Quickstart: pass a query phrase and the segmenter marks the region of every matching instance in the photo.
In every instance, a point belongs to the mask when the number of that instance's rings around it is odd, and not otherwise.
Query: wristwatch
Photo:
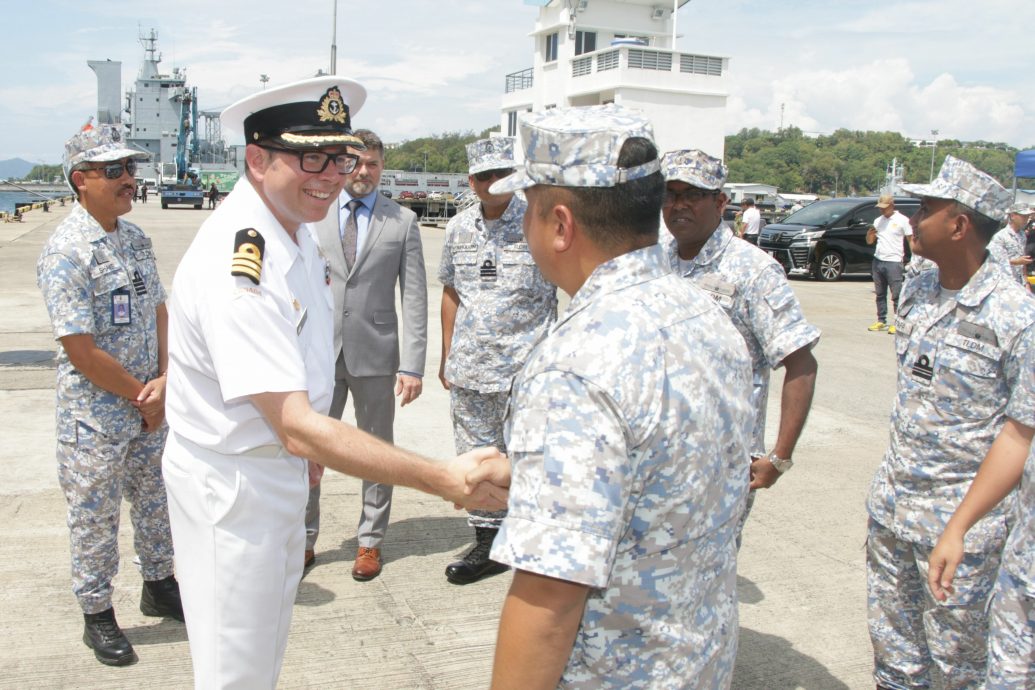
[[[786,459],[780,458],[776,455],[775,451],[771,451],[766,457],[779,473],[783,474],[793,466],[793,461],[789,458]]]

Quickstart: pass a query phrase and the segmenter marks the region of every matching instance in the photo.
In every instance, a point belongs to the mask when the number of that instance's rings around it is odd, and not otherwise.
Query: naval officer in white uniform
[[[332,295],[329,270],[308,223],[323,219],[358,157],[346,147],[363,147],[350,131],[350,117],[366,99],[364,87],[346,78],[321,77],[262,92],[231,105],[222,115],[223,130],[245,134],[247,173],[201,228],[176,272],[170,311],[170,355],[167,415],[171,429],[163,460],[176,559],[197,688],[274,688],[285,650],[295,594],[302,572],[305,509],[308,492],[306,459],[368,480],[417,488],[465,505],[503,507],[503,493],[485,485],[469,494],[463,477],[480,459],[497,456],[495,451],[477,451],[444,465],[429,462],[328,417],[334,374]]]

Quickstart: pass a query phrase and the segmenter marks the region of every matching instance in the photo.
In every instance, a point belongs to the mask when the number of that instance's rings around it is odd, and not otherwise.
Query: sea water
[[[16,203],[31,203],[43,201],[43,196],[52,199],[71,195],[71,191],[55,192],[43,192],[29,193],[21,191],[0,191],[0,210],[9,213],[14,213]]]

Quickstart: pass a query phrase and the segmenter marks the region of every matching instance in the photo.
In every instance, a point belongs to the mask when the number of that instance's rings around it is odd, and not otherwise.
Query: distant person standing
[[[315,224],[316,235],[330,264],[330,283],[335,302],[334,321],[335,383],[329,415],[340,420],[351,391],[358,428],[392,443],[396,396],[403,407],[421,396],[427,345],[427,284],[420,232],[415,214],[378,192],[384,165],[384,144],[371,130],[358,130],[353,134],[365,145],[354,171],[345,175],[344,188],[325,219]],[[379,576],[382,568],[381,548],[389,523],[393,486],[364,480],[361,493],[362,506],[357,532],[358,548],[351,576],[360,582]],[[307,504],[305,566],[313,562],[319,529],[320,491],[318,472]],[[402,339],[399,335],[400,318],[395,309],[397,284],[400,293]]]
[[[148,185],[145,183],[140,186],[141,202],[143,203],[147,203],[148,191]]]
[[[1030,442],[1035,424],[1035,377],[1031,376],[1035,345],[1035,304],[986,250],[1010,202],[1010,194],[995,179],[963,161],[948,155],[937,177],[929,185],[904,185],[906,191],[922,198],[920,207],[911,220],[914,251],[936,263],[938,270],[925,270],[905,283],[896,320],[897,394],[892,410],[889,446],[868,494],[867,580],[869,630],[875,658],[874,680],[879,688],[930,688],[934,664],[948,690],[982,688],[986,668],[987,605],[993,589],[1008,528],[1007,506],[1000,506],[969,529],[952,597],[936,603],[927,587],[927,565],[932,548],[971,485],[983,458],[1003,443],[1020,438]]]
[[[743,239],[753,244],[757,245],[759,235],[761,226],[761,215],[755,204],[754,200],[750,198],[745,198],[741,203],[742,208],[741,217],[741,235]]]
[[[208,207],[211,211],[211,209],[215,209],[219,196],[219,192],[215,182],[212,182],[209,190],[208,191]]]
[[[1026,278],[1028,266],[1032,264],[1033,257],[1027,254],[1026,248],[1027,236],[1026,228],[1035,210],[1028,202],[1017,202],[1011,206],[1007,215],[1007,224],[993,238],[988,247],[989,251],[1008,263],[1014,276],[1021,285],[1027,289],[1029,287]]]
[[[895,210],[894,196],[886,194],[880,196],[875,206],[882,211],[867,232],[866,237],[867,244],[876,246],[871,271],[876,299],[877,321],[868,327],[869,331],[886,331],[892,335],[896,332],[895,326],[888,323],[887,296],[890,290],[895,313],[898,313],[899,297],[904,277],[905,240],[912,235],[909,218]]]
[[[113,581],[119,567],[118,531],[122,497],[130,503],[135,545],[143,580],[140,608],[144,615],[170,617],[184,621],[179,592],[173,573],[173,554],[166,491],[162,475],[161,456],[167,433],[164,407],[168,350],[166,294],[160,281],[151,241],[138,227],[119,218],[130,211],[134,195],[136,162],[149,156],[124,144],[118,126],[102,125],[85,129],[65,142],[64,173],[78,200],[47,242],[37,265],[37,276],[57,341],[57,445],[58,477],[68,505],[67,523],[70,529],[73,591],[86,619],[83,640],[102,664],[122,666],[136,662],[137,654],[117,623],[112,603]]]
[[[819,340],[820,330],[808,322],[781,266],[761,250],[733,236],[721,219],[727,196],[722,192],[727,172],[721,161],[699,150],[683,150],[664,154],[661,167],[667,181],[662,213],[668,231],[660,241],[673,270],[706,292],[722,307],[744,339],[751,357],[753,378],[751,400],[754,410],[753,436],[749,454],[742,459],[750,474],[750,490],[741,528],[753,503],[756,489],[768,489],[793,465],[792,454],[807,419],[815,386],[817,363],[811,351]],[[771,369],[785,367],[777,438],[768,454],[765,449],[765,423]]]
[[[527,203],[512,192],[494,194],[489,191],[494,181],[512,174],[515,165],[513,137],[495,137],[468,144],[469,184],[480,202],[458,213],[448,224],[438,276],[444,287],[441,302],[442,350],[439,378],[448,391],[457,453],[481,446],[494,446],[504,451],[503,427],[513,377],[520,371],[530,352],[556,318],[557,302],[556,287],[545,279],[533,260],[521,227]],[[446,579],[455,584],[467,584],[508,569],[488,556],[505,511],[490,513],[474,511],[467,521],[475,530],[476,544],[458,561],[446,567]]]

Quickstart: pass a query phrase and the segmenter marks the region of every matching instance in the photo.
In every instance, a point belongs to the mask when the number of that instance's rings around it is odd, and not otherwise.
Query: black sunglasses
[[[353,172],[358,164],[359,156],[351,153],[330,154],[320,151],[302,151],[259,144],[260,147],[268,150],[297,155],[301,170],[308,173],[322,173],[333,159],[335,168],[339,174],[347,174]]]
[[[504,169],[495,169],[478,172],[473,174],[475,179],[480,182],[484,182],[494,178],[500,179],[508,176],[514,173],[514,168],[508,168]]]
[[[115,180],[120,178],[125,173],[132,177],[135,173],[137,169],[137,164],[135,159],[126,159],[123,161],[117,161],[98,166],[80,168],[80,170],[87,170],[92,171],[103,170],[106,178],[110,180]]]

